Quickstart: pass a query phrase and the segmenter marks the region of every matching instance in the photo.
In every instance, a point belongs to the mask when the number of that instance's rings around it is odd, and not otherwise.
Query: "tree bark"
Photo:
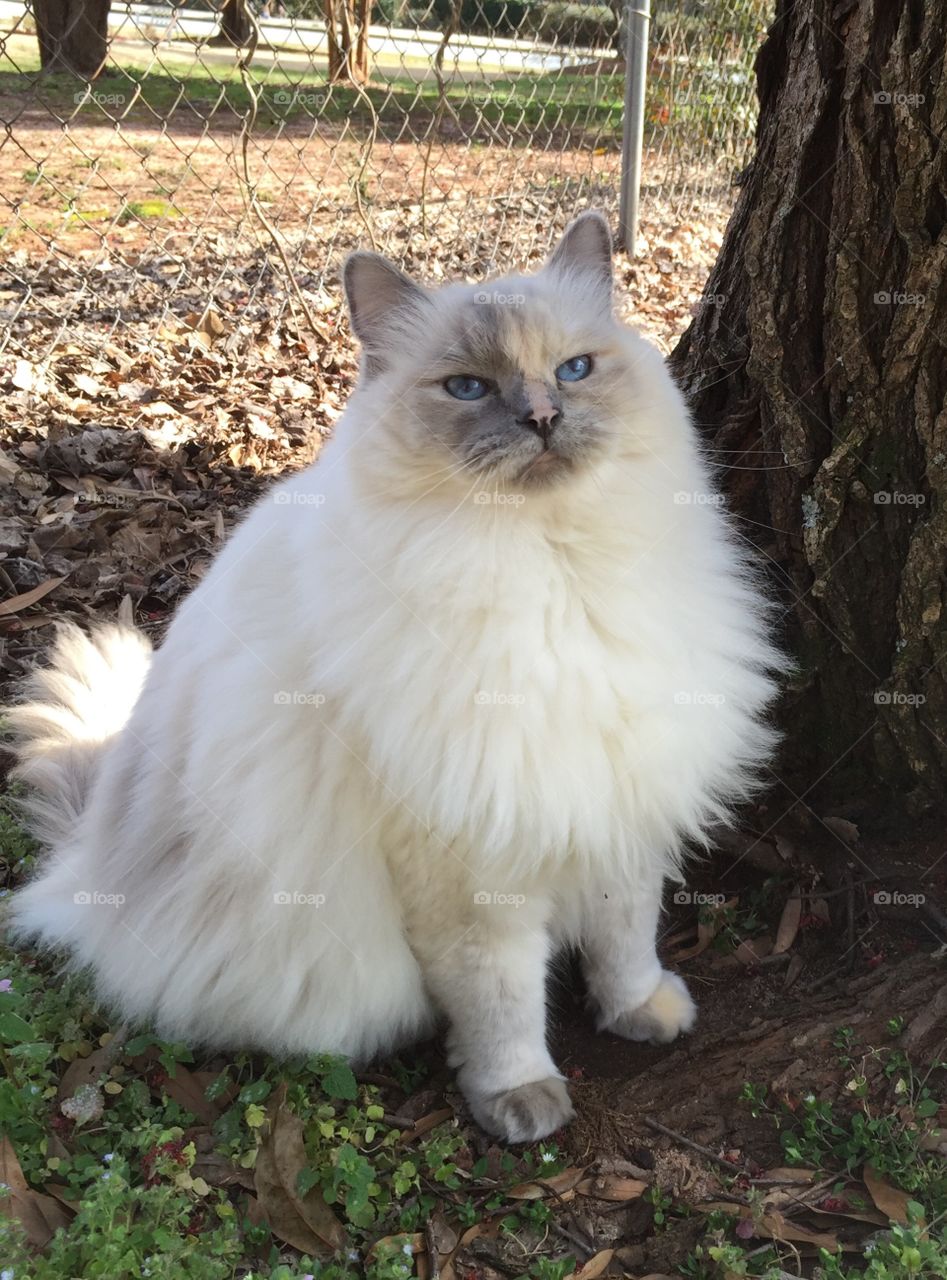
[[[670,361],[687,393],[743,530],[765,555],[786,612],[788,642],[800,665],[784,703],[787,749],[780,775],[821,795],[874,801],[891,812],[943,804],[947,771],[947,621],[944,608],[947,517],[947,321],[947,80],[943,55],[947,33],[947,0],[779,0],[777,16],[756,63],[760,108],[756,151],[698,313]]]
[[[368,30],[371,14],[371,0],[323,0],[323,9],[327,33],[328,45],[329,76],[330,82],[366,83],[369,78]]]
[[[355,63],[357,70],[357,75],[360,83],[366,83],[369,78],[369,52],[368,37],[372,6],[372,0],[357,0],[356,7],[356,21],[357,33],[355,51]]]
[[[69,73],[87,80],[94,80],[100,73],[108,57],[108,30],[109,0],[34,0],[34,7],[41,66],[44,71]]]
[[[246,6],[246,0],[226,0],[220,12],[221,18],[220,30],[212,42],[239,48],[249,43],[252,35],[252,24]]]

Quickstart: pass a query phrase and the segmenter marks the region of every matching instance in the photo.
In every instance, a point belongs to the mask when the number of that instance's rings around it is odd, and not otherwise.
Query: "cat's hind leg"
[[[588,992],[597,1013],[597,1027],[632,1040],[665,1043],[692,1029],[696,1019],[696,1006],[683,980],[676,974],[662,968],[656,951],[661,910],[662,876],[648,872],[632,886],[604,885],[587,890],[582,906],[581,947]]]

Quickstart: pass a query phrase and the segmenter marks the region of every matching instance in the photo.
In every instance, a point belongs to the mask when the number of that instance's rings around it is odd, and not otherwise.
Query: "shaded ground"
[[[0,948],[0,1053],[7,1078],[0,1083],[0,1171],[13,1192],[10,1210],[32,1242],[28,1275],[53,1280],[77,1275],[138,1276],[121,1259],[145,1259],[155,1277],[297,1276],[446,1277],[450,1280],[667,1275],[727,1280],[734,1274],[806,1274],[841,1250],[837,1275],[852,1280],[870,1244],[891,1262],[885,1280],[943,1275],[947,1202],[944,948],[915,906],[892,918],[876,882],[840,894],[788,845],[817,834],[790,816],[775,843],[749,836],[743,849],[710,859],[684,891],[693,898],[726,896],[726,907],[671,904],[663,949],[701,1000],[699,1028],[681,1044],[654,1049],[594,1033],[568,962],[561,966],[552,999],[551,1040],[577,1105],[575,1123],[543,1144],[504,1151],[473,1126],[436,1041],[354,1075],[343,1065],[322,1057],[283,1065],[259,1056],[202,1055],[111,1022],[75,980],[62,981],[46,960]],[[23,851],[5,825],[0,833],[8,885],[24,872]],[[849,870],[877,856],[846,827]],[[907,1236],[888,1235],[888,1226],[923,1212],[932,1231],[904,1226]],[[23,1246],[5,1232],[0,1216],[0,1244],[15,1261]],[[850,915],[857,935],[852,950],[840,945]],[[115,1238],[116,1207],[134,1226]],[[924,1246],[930,1266],[901,1253]]]

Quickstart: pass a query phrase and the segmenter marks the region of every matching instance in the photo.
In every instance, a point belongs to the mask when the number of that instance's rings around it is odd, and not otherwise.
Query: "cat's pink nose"
[[[561,416],[558,410],[554,410],[549,417],[541,417],[532,414],[528,419],[520,419],[519,424],[536,433],[542,441],[545,448],[549,448],[550,440],[556,424]]]
[[[550,436],[561,417],[559,405],[552,396],[548,387],[542,381],[526,382],[524,386],[525,400],[525,411],[517,420],[518,424],[537,433],[548,448]]]

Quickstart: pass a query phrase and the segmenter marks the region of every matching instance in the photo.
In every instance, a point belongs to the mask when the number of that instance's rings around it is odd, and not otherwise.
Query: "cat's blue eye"
[[[455,375],[446,379],[444,386],[448,393],[456,399],[467,401],[479,400],[488,394],[489,388],[488,384],[480,378],[466,375]]]
[[[590,355],[581,355],[572,358],[561,364],[555,371],[557,379],[561,381],[580,381],[588,376],[592,368],[592,359]]]

